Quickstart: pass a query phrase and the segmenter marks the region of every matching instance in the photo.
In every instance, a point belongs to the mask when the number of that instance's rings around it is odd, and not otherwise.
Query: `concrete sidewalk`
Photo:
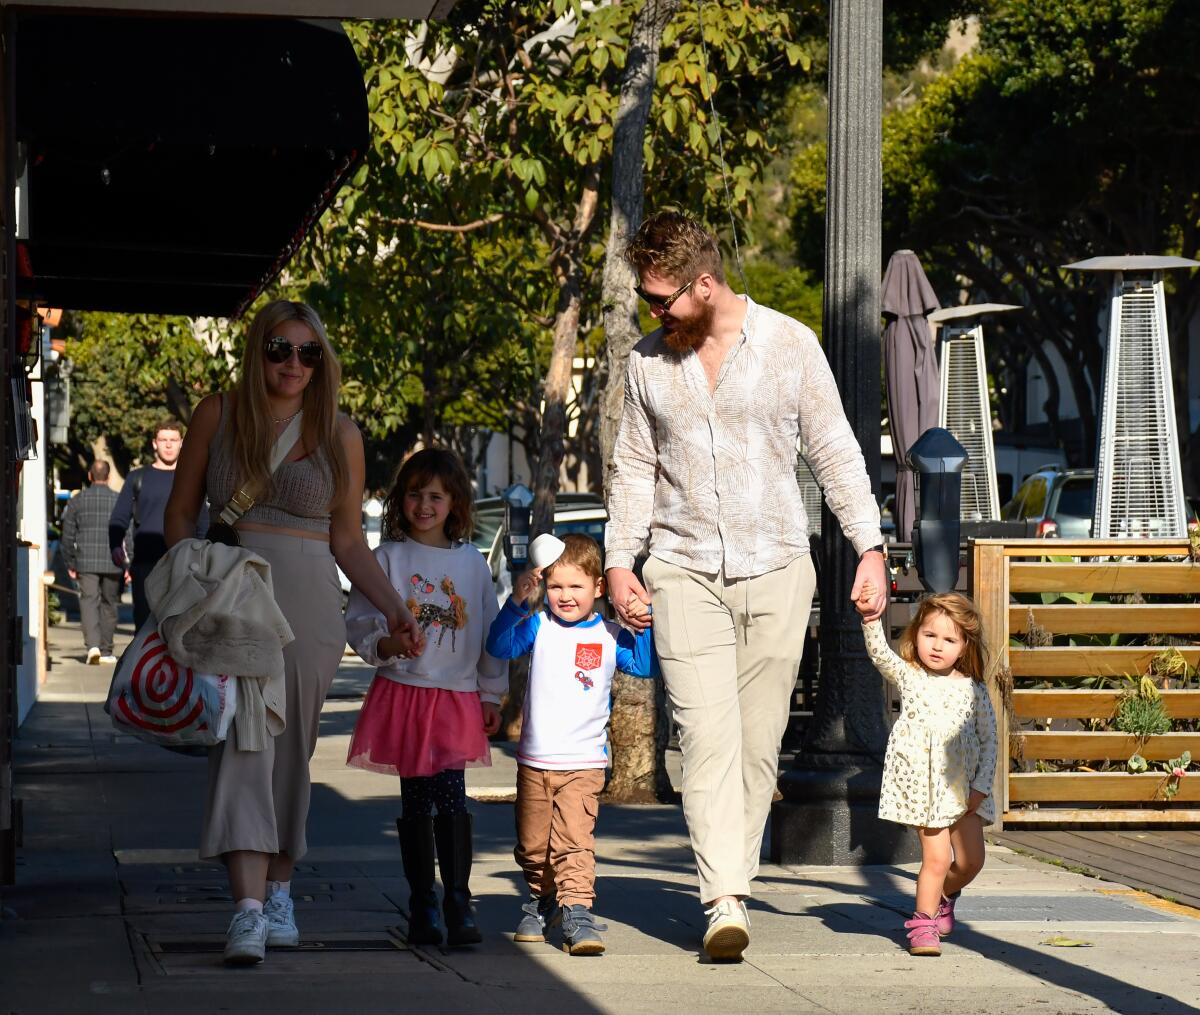
[[[474,949],[405,948],[403,937],[406,898],[393,821],[398,808],[395,780],[343,767],[347,741],[370,672],[347,659],[323,716],[309,829],[311,851],[298,868],[295,884],[302,948],[273,951],[261,967],[227,971],[219,960],[230,904],[221,867],[196,862],[195,849],[206,764],[116,735],[101,707],[111,670],[85,666],[77,628],[62,625],[52,631],[55,662],[47,687],[16,741],[16,795],[24,801],[25,827],[16,887],[0,889],[0,1011],[7,1013],[379,1012],[811,1012],[1135,1012],[1141,1015],[1193,1011],[1200,1005],[1200,913],[993,848],[985,871],[958,907],[963,920],[938,960],[912,958],[903,950],[901,922],[911,906],[914,867],[845,869],[765,866],[751,907],[754,941],[741,965],[713,965],[697,955],[703,920],[681,813],[677,807],[604,807],[599,821],[599,917],[609,924],[607,955],[597,959],[569,958],[553,944],[518,946],[511,940],[522,892],[513,858],[512,804],[494,801],[512,785],[512,758],[497,749],[494,768],[470,771],[477,831],[476,895],[486,943]],[[1091,948],[1051,945],[1054,938],[1090,943]]]

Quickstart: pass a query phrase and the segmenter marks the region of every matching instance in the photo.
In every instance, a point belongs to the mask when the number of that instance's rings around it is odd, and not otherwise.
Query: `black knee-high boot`
[[[434,886],[435,871],[434,867],[435,855],[434,828],[432,816],[397,818],[397,826],[405,875],[410,887],[408,941],[412,944],[436,945],[442,943],[442,933],[439,923],[438,901]]]
[[[480,944],[482,938],[471,903],[469,880],[473,858],[472,833],[472,816],[468,813],[448,815],[440,814],[433,820],[438,858],[444,890],[443,910],[446,923],[448,945]]]

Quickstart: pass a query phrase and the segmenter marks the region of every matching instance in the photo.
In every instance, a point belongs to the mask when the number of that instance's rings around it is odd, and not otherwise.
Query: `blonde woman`
[[[289,892],[294,864],[306,853],[305,829],[310,797],[309,762],[316,746],[322,704],[340,662],[346,639],[335,561],[385,618],[391,632],[416,654],[422,638],[413,617],[367,547],[360,524],[365,471],[362,438],[353,422],[337,410],[341,369],[318,315],[304,303],[278,300],[261,308],[247,332],[239,384],[231,391],[207,397],[196,406],[179,460],[164,525],[168,547],[190,537],[206,495],[214,518],[243,485],[259,492],[254,504],[235,525],[239,542],[270,562],[275,599],[296,637],[285,649],[286,726],[262,751],[240,750],[235,733],[209,754],[209,787],[199,855],[225,862],[236,907],[224,950],[226,963],[245,964],[263,961],[266,945],[295,945],[300,941]],[[301,412],[300,438],[273,475],[269,458],[276,439]]]

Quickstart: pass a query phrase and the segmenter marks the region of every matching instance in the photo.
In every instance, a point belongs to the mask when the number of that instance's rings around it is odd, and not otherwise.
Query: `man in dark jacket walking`
[[[88,664],[115,664],[114,643],[118,602],[123,583],[123,569],[113,563],[108,549],[108,522],[118,496],[108,485],[110,466],[104,461],[94,461],[89,470],[90,486],[71,499],[64,512],[61,543],[63,558],[69,573],[79,586],[81,619]]]
[[[176,466],[182,445],[182,425],[174,419],[167,419],[157,425],[151,444],[154,452],[154,459],[150,466],[130,470],[108,523],[108,539],[112,562],[128,571],[131,577],[135,631],[140,629],[150,613],[144,590],[146,577],[166,551],[163,529],[164,509],[172,489]],[[132,559],[126,551],[126,533],[132,531]]]

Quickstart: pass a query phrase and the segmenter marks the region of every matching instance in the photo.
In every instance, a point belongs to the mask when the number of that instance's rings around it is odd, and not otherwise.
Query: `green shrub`
[[[1148,736],[1166,733],[1171,730],[1172,724],[1160,697],[1148,698],[1132,695],[1128,695],[1122,698],[1114,722],[1115,730],[1140,736]]]

